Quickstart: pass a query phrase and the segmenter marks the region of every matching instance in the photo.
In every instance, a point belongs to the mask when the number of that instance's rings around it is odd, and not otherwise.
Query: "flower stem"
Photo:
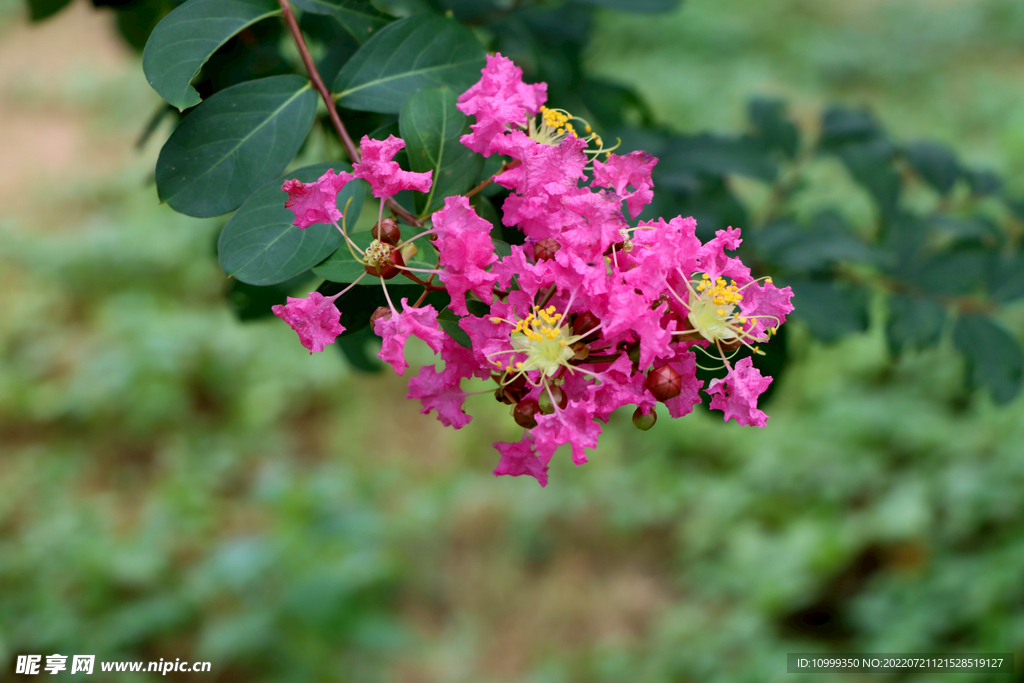
[[[326,106],[331,120],[353,164],[359,163],[361,158],[358,147],[351,138],[338,113],[333,96],[323,81],[310,54],[307,46],[291,7],[289,0],[278,0],[283,16],[300,54],[303,63],[313,85],[320,94]],[[394,214],[400,217],[412,226],[422,227],[422,222],[399,205],[393,198],[389,198],[386,202]]]

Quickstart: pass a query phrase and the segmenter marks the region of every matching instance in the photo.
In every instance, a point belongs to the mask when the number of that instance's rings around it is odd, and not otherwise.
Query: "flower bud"
[[[541,410],[539,403],[533,399],[523,399],[517,403],[513,411],[513,416],[516,423],[521,426],[527,429],[531,429],[537,426],[536,416]]]
[[[536,261],[540,261],[553,259],[556,253],[561,247],[553,238],[546,238],[535,243],[534,248],[534,257]]]
[[[370,324],[371,330],[374,328],[375,324],[378,319],[383,319],[385,320],[390,319],[392,313],[389,307],[382,306],[377,308],[370,317]]]
[[[539,400],[540,412],[543,414],[552,414],[555,410],[555,404],[560,409],[565,409],[568,402],[568,398],[562,389],[556,386],[550,386],[547,391],[542,389]],[[552,398],[554,398],[554,405],[552,403]]]
[[[589,355],[589,347],[584,342],[577,342],[571,346],[574,352],[572,360],[577,361],[584,361]]]
[[[599,318],[589,311],[587,311],[577,315],[572,323],[572,327],[574,334],[581,335],[585,335],[589,332],[597,327],[601,322]]]
[[[401,239],[400,229],[396,221],[390,218],[383,218],[379,223],[375,224],[371,230],[372,237],[382,242],[392,245],[397,245]]]
[[[657,400],[664,402],[677,396],[681,393],[682,385],[682,378],[680,373],[669,365],[664,365],[653,369],[649,372],[645,384],[646,388],[650,391]]]
[[[657,416],[656,411],[652,408],[650,412],[646,414],[643,414],[641,408],[638,407],[631,418],[635,427],[643,431],[647,431],[653,427],[657,420]]]

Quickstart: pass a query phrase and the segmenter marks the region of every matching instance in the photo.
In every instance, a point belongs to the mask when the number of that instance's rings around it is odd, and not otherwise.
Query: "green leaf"
[[[334,83],[333,89],[341,106],[351,109],[384,113],[398,113],[407,97],[420,88],[447,85],[457,92],[462,92],[479,79],[481,70],[485,64],[485,50],[470,30],[451,19],[428,14],[418,14],[390,24],[369,39],[341,70]]]
[[[460,143],[459,138],[469,131],[470,119],[456,108],[457,94],[449,88],[423,88],[410,96],[402,107],[399,120],[400,133],[404,140],[411,170],[417,172],[432,171],[433,182],[429,193],[415,193],[417,212],[422,216],[441,208],[446,197],[465,192],[471,187],[481,171],[485,159]]]
[[[844,335],[862,332],[868,328],[868,298],[863,290],[853,288],[844,284],[829,281],[791,280],[787,279],[786,284],[790,286],[794,293],[793,302],[794,310],[791,316],[805,320],[815,337],[824,342],[834,342]]]
[[[218,244],[218,253],[222,269],[239,280],[254,285],[270,285],[285,281],[311,268],[335,250],[341,242],[341,235],[333,225],[315,224],[302,230],[292,225],[296,215],[283,206],[289,195],[280,188],[285,178],[296,178],[303,182],[313,182],[331,168],[337,172],[351,170],[346,163],[322,163],[304,167],[268,182],[253,193],[230,219],[221,234]],[[364,180],[352,180],[338,194],[338,208],[343,210],[349,201],[346,222],[355,222],[361,212],[366,189]]]
[[[934,300],[907,297],[902,295],[893,295],[889,300],[889,317],[886,330],[888,342],[892,352],[897,355],[909,346],[919,348],[932,345],[938,342],[946,319],[946,310]]]
[[[458,324],[461,317],[456,315],[452,310],[447,308],[438,313],[437,320],[441,327],[452,339],[465,348],[472,348],[472,343],[470,337]]]
[[[898,208],[901,187],[899,177],[894,164],[895,147],[887,140],[880,138],[868,142],[847,144],[837,152],[854,180],[865,188],[872,196],[878,205],[884,218],[889,219],[895,216]]]
[[[336,338],[336,346],[353,368],[366,373],[378,373],[384,369],[384,365],[376,356],[369,353],[367,346],[371,343],[379,340],[369,326],[364,326],[350,334],[343,334]]]
[[[27,0],[30,21],[37,22],[44,20],[57,13],[69,4],[71,0]]]
[[[820,270],[839,262],[874,263],[880,259],[875,251],[850,230],[840,215],[832,211],[825,211],[815,217],[809,230],[788,219],[781,219],[774,221],[752,235],[750,245],[765,259],[791,271],[809,271]]]
[[[343,243],[328,258],[313,269],[314,274],[332,282],[341,283],[352,283],[365,273],[365,267],[355,257]],[[368,276],[361,281],[361,285],[379,285],[379,279]]]
[[[1024,356],[1018,343],[1011,335],[987,316],[967,313],[958,319],[953,334],[954,343],[966,359],[971,385],[976,388],[988,388],[997,404],[1007,404],[1019,394],[1024,376]]]
[[[948,194],[952,189],[960,173],[960,166],[953,152],[945,146],[929,142],[917,142],[907,146],[904,152],[906,159],[923,180],[943,195]]]
[[[362,44],[375,32],[391,21],[388,17],[382,14],[365,2],[360,2],[356,0],[291,0],[295,6],[309,13],[332,16],[356,41]]]
[[[152,32],[143,54],[143,68],[148,82],[165,100],[182,110],[195,105],[201,101],[199,94],[190,84],[208,58],[238,32],[264,18],[280,13],[280,7],[272,0],[189,0],[165,16]]]
[[[245,82],[217,93],[205,101],[185,118],[165,144],[157,161],[156,180],[159,197],[177,211],[195,217],[216,216],[235,209],[258,187],[283,171],[299,149],[315,118],[318,97],[305,78],[285,75]]]
[[[736,138],[705,133],[697,135],[676,135],[664,150],[657,166],[662,182],[674,186],[686,184],[693,173],[721,176],[736,174],[748,176],[772,183],[778,175],[778,166],[764,142],[748,136]]]
[[[780,150],[789,158],[795,157],[798,151],[800,139],[797,128],[787,116],[786,107],[783,101],[775,99],[755,98],[748,103],[748,116],[756,131],[757,137],[765,141],[769,146]]]

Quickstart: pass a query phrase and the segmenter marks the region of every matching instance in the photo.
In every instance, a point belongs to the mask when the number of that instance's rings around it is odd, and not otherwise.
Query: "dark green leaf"
[[[182,110],[200,103],[200,96],[190,84],[208,58],[229,39],[244,28],[264,18],[281,12],[279,6],[272,0],[188,0],[161,20],[152,33],[143,53],[143,68],[150,85],[167,101]]]
[[[156,167],[156,180],[159,197],[177,211],[196,217],[216,216],[235,209],[259,186],[282,172],[297,152],[312,124],[316,113],[317,95],[305,78],[288,75],[270,77],[240,84],[219,92],[201,104],[176,129],[162,149]]]
[[[331,168],[338,172],[350,169],[345,163],[322,163],[299,169],[267,183],[254,192],[230,219],[221,234],[218,244],[219,259],[223,271],[246,283],[257,285],[269,285],[287,280],[309,269],[333,252],[341,242],[341,235],[333,225],[316,224],[302,230],[292,225],[296,215],[284,206],[288,195],[281,188],[284,178],[296,178],[303,182],[313,182]],[[344,209],[349,200],[346,222],[356,222],[361,211],[366,187],[363,180],[352,180],[338,194],[338,209]]]
[[[365,267],[343,244],[331,254],[329,258],[318,265],[313,270],[314,274],[331,282],[344,283],[352,283],[365,274]],[[359,283],[363,285],[379,285],[379,279],[368,276]]]
[[[959,164],[953,152],[945,146],[929,142],[917,142],[907,146],[904,152],[908,162],[921,177],[926,182],[941,194],[946,195],[951,191],[960,172]]]
[[[868,328],[868,297],[862,289],[831,281],[791,280],[786,279],[786,284],[790,286],[794,293],[793,301],[794,309],[792,316],[803,320],[807,323],[815,337],[824,342],[834,342],[844,335],[862,332]]]
[[[988,290],[993,300],[1002,303],[1006,303],[1024,298],[1024,253],[1018,252],[998,256],[994,258],[986,272]]]
[[[456,108],[457,93],[448,88],[423,88],[409,97],[402,108],[399,120],[400,133],[405,142],[410,167],[413,172],[432,172],[433,183],[428,193],[416,193],[415,198],[418,214],[422,216],[442,207],[446,197],[465,192],[473,185],[483,166],[483,158],[460,143],[459,138],[469,131],[470,119]]]
[[[1024,356],[1018,343],[1011,335],[987,316],[967,313],[958,319],[954,331],[954,343],[966,359],[971,385],[976,388],[988,388],[997,403],[1002,404],[1008,403],[1018,395],[1024,375]]]
[[[285,305],[287,296],[309,281],[312,276],[311,272],[307,271],[274,286],[254,286],[233,278],[229,282],[226,294],[226,298],[230,307],[241,321],[246,321],[261,319],[273,315],[272,309],[274,305]]]
[[[598,79],[586,78],[579,86],[577,93],[590,114],[587,118],[596,128],[604,128],[601,133],[607,133],[611,140],[610,129],[624,126],[631,122],[638,123],[643,126],[653,126],[654,115],[641,96],[634,89],[612,82]]]
[[[991,253],[978,249],[971,249],[951,252],[944,252],[928,255],[917,263],[897,273],[897,277],[911,286],[926,292],[953,295],[965,295],[971,293],[982,285],[991,261]]]
[[[862,143],[884,138],[884,133],[872,115],[864,111],[847,109],[842,107],[831,107],[824,112],[819,142],[820,146],[826,149],[839,147],[852,143]]]
[[[748,136],[736,138],[710,134],[702,134],[693,136],[675,136],[663,151],[657,167],[663,182],[673,185],[677,176],[685,177],[694,173],[701,173],[716,176],[731,174],[745,175],[772,183],[778,175],[778,164],[773,159],[769,148],[761,141]]]
[[[820,270],[839,262],[872,263],[878,261],[878,256],[872,248],[851,232],[843,219],[834,212],[828,211],[816,216],[809,228],[801,227],[792,220],[782,219],[774,221],[752,235],[749,239],[750,245],[765,259],[790,271],[811,271]]]
[[[457,92],[462,92],[479,79],[485,60],[484,48],[470,30],[451,19],[428,14],[420,14],[389,24],[368,40],[343,68],[335,80],[333,88],[340,105],[352,109],[397,114],[408,96],[420,88],[447,85]]]
[[[371,355],[367,347],[371,343],[379,339],[368,326],[364,326],[350,334],[344,334],[336,338],[336,344],[339,350],[350,364],[357,370],[368,373],[377,373],[384,369],[384,365],[376,356]]]
[[[373,33],[389,23],[390,19],[376,10],[366,2],[355,0],[293,0],[293,4],[303,10],[311,13],[331,16],[356,40],[362,45]]]
[[[50,17],[57,13],[69,4],[71,0],[27,0],[29,12],[30,21],[34,22],[38,22]]]
[[[437,317],[438,322],[443,330],[454,340],[465,348],[472,348],[472,343],[470,337],[459,325],[460,316],[458,316],[450,309],[446,308],[439,313]]]
[[[938,343],[946,317],[946,311],[940,304],[930,299],[913,298],[901,295],[893,295],[889,300],[889,317],[886,330],[888,342],[892,352],[899,355],[907,346],[920,348]]]
[[[994,173],[989,171],[966,169],[963,172],[973,193],[979,196],[985,196],[997,193],[1002,189],[1003,185],[1002,179]]]
[[[795,157],[799,147],[799,134],[796,127],[786,114],[786,106],[781,100],[761,98],[754,98],[748,104],[748,116],[756,131],[757,137],[763,140],[768,146],[781,151],[789,158]]]
[[[849,144],[841,148],[838,153],[854,180],[867,189],[879,206],[883,218],[890,219],[895,215],[898,207],[901,186],[899,176],[894,165],[894,148],[886,139],[877,139],[869,142]]]

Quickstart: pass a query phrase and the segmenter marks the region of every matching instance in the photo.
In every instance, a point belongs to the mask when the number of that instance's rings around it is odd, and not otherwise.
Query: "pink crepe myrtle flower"
[[[457,314],[464,315],[468,313],[465,300],[466,293],[471,291],[486,303],[491,303],[493,295],[493,288],[499,276],[485,270],[498,260],[490,234],[491,224],[478,216],[465,197],[453,196],[446,198],[444,208],[433,214],[433,231],[437,237],[436,244],[442,269],[440,276],[451,298],[451,308]]]
[[[525,434],[522,440],[514,443],[500,442],[493,444],[502,456],[499,463],[493,472],[495,476],[507,475],[514,476],[528,475],[534,477],[543,488],[548,483],[548,473],[550,457],[538,456],[534,448],[534,437]]]
[[[750,357],[745,357],[730,367],[726,377],[713,379],[710,383],[707,392],[713,396],[710,407],[724,411],[724,421],[735,418],[740,425],[764,427],[768,416],[756,407],[758,398],[773,381],[771,377],[763,377],[753,365]]]
[[[439,371],[435,365],[424,366],[417,375],[410,380],[407,398],[420,399],[422,406],[421,413],[426,414],[435,409],[442,424],[459,430],[473,419],[463,409],[463,404],[468,395],[460,386],[462,379],[474,376],[486,378],[489,374],[486,368],[482,368],[475,362],[472,351],[461,346],[450,337],[444,336],[440,354],[445,363],[444,369]]]
[[[286,305],[276,305],[272,307],[272,312],[287,323],[298,334],[301,344],[312,353],[323,351],[327,344],[331,344],[345,329],[339,322],[341,313],[333,303],[338,296],[326,297],[317,292],[312,292],[307,298],[297,298],[287,297]]]
[[[595,159],[593,163],[594,175],[593,184],[596,186],[610,188],[625,201],[632,218],[636,218],[647,204],[653,199],[653,183],[651,179],[651,172],[658,159],[645,152],[638,150],[621,157],[610,152],[605,162]],[[627,186],[632,187],[633,191],[627,191]]]
[[[476,117],[477,122],[471,125],[472,133],[462,136],[461,143],[486,157],[493,153],[495,140],[509,129],[510,124],[526,125],[529,117],[535,116],[547,99],[546,84],[525,85],[522,80],[522,70],[507,58],[499,53],[487,56],[487,63],[482,72],[482,79],[458,98],[457,107],[465,114]]]
[[[432,171],[417,173],[402,170],[397,162],[392,160],[399,150],[405,147],[405,141],[390,134],[386,140],[374,140],[365,135],[360,142],[361,162],[353,165],[353,176],[367,181],[372,188],[373,196],[382,199],[388,198],[403,190],[415,190],[421,192],[429,192],[432,182]]]
[[[437,321],[438,313],[432,305],[421,307],[411,307],[406,297],[401,300],[402,313],[393,310],[392,315],[376,319],[373,331],[383,339],[382,348],[378,355],[384,361],[390,363],[398,375],[403,375],[407,366],[404,356],[405,343],[411,335],[424,340],[435,353],[440,352],[446,335],[442,332]]]
[[[296,179],[286,180],[282,186],[282,190],[288,193],[289,197],[284,206],[292,210],[296,217],[292,224],[302,229],[318,223],[329,224],[336,223],[343,215],[337,207],[337,194],[354,176],[347,172],[336,173],[330,168],[315,183],[304,183]]]
[[[706,245],[696,235],[696,220],[680,216],[631,224],[653,198],[651,173],[658,159],[644,152],[612,155],[587,123],[562,110],[545,108],[546,86],[523,84],[521,70],[500,54],[489,58],[480,81],[458,99],[459,109],[476,119],[462,143],[485,156],[497,152],[513,160],[492,180],[511,191],[502,208],[502,225],[522,232],[525,241],[500,258],[490,236],[492,225],[477,214],[466,196],[450,196],[419,237],[431,236],[438,267],[410,266],[405,273],[431,291],[443,283],[468,348],[441,329],[434,306],[413,307],[404,298],[397,309],[386,291],[388,309],[374,320],[374,330],[384,340],[379,356],[402,375],[407,367],[403,349],[410,335],[422,338],[445,364],[424,366],[409,382],[407,398],[420,400],[422,414],[435,413],[442,424],[458,429],[471,422],[466,402],[473,394],[490,394],[509,406],[510,417],[525,431],[519,442],[494,444],[501,455],[494,475],[532,476],[545,487],[550,459],[565,445],[576,465],[588,462],[587,449],[596,449],[602,428],[616,410],[629,406],[639,427],[650,428],[659,402],[672,418],[687,415],[706,393],[712,408],[744,425],[765,426],[767,417],[756,405],[772,378],[762,376],[745,353],[758,353],[792,309],[790,288],[778,288],[767,278],[756,278],[733,252],[742,243],[739,229],[720,230]],[[352,176],[366,179],[382,201],[402,189],[430,190],[431,174],[404,173],[393,159],[405,142],[392,136],[383,141],[362,138],[363,160],[354,166]],[[697,376],[698,354],[727,373],[706,386]],[[493,380],[498,390],[466,392],[462,379]],[[295,327],[308,348],[322,328]],[[412,256],[420,251],[403,242],[397,247]]]

